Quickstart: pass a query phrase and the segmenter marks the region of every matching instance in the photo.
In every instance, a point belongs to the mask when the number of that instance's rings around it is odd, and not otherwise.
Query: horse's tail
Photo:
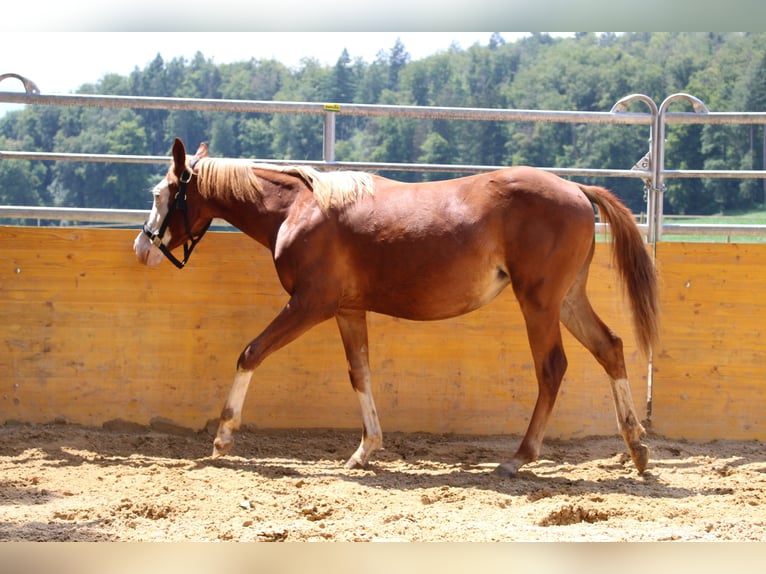
[[[609,223],[613,246],[613,258],[631,304],[634,327],[640,348],[647,356],[652,345],[657,341],[659,328],[659,300],[656,270],[631,211],[621,203],[619,199],[605,188],[578,184],[583,193],[599,208],[602,219]]]

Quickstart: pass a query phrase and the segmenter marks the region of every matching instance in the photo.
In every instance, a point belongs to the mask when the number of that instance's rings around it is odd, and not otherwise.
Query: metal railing
[[[505,166],[350,162],[338,162],[335,158],[335,123],[338,115],[377,117],[523,122],[547,122],[650,126],[649,151],[630,169],[541,168],[564,177],[629,177],[643,180],[647,198],[647,222],[638,224],[655,251],[664,232],[679,235],[726,235],[766,237],[766,225],[698,225],[665,223],[662,209],[666,178],[766,178],[766,171],[706,170],[665,170],[665,129],[668,124],[766,124],[766,113],[713,113],[698,99],[688,94],[672,94],[659,105],[646,95],[633,94],[619,100],[609,112],[581,112],[346,104],[135,97],[91,95],[43,95],[32,81],[15,74],[4,74],[0,79],[15,78],[21,80],[26,92],[0,92],[0,102],[30,105],[69,106],[283,114],[311,114],[324,116],[322,161],[300,161],[306,165],[367,170],[422,171],[456,173],[489,171]],[[0,219],[47,219],[82,222],[142,224],[147,211],[11,206],[0,206]],[[167,164],[171,158],[161,156],[146,156],[0,151],[0,160],[64,161]],[[652,359],[650,355],[647,376],[647,403],[650,415],[653,376]],[[692,104],[693,112],[669,112],[668,108],[677,102]],[[627,109],[637,102],[649,107],[649,113],[632,112]],[[274,164],[296,163],[282,160],[266,160]]]
[[[354,116],[489,121],[577,123],[611,125],[648,125],[650,129],[650,150],[630,169],[541,168],[564,177],[629,177],[642,179],[647,193],[647,222],[640,225],[649,242],[655,244],[665,232],[676,235],[723,234],[742,236],[766,236],[766,225],[698,225],[665,223],[662,209],[666,178],[766,178],[766,171],[720,170],[665,170],[665,129],[668,124],[766,124],[766,113],[715,113],[708,110],[704,103],[692,95],[681,93],[671,95],[659,105],[643,94],[633,94],[619,100],[609,112],[593,112],[349,104],[120,96],[77,94],[55,95],[41,93],[34,82],[17,74],[2,74],[0,80],[14,78],[22,82],[25,92],[0,92],[0,102],[31,105],[93,107],[285,114],[311,114],[324,116],[323,157],[322,161],[300,161],[306,165],[350,169],[460,173],[489,171],[505,166],[436,164],[414,164],[375,162],[340,162],[335,160],[335,123],[338,115]],[[13,218],[135,224],[143,221],[145,211],[13,206],[0,206],[0,220]],[[22,160],[166,164],[170,158],[163,156],[118,155],[0,151],[0,160]],[[692,104],[693,112],[669,112],[668,108],[677,101]],[[649,107],[649,113],[629,112],[628,107],[637,102]],[[284,160],[265,160],[277,164],[296,163]]]

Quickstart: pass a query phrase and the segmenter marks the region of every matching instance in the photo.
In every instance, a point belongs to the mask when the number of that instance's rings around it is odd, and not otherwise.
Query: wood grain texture
[[[665,437],[698,440],[731,439],[766,439],[766,341],[764,337],[764,320],[766,316],[766,244],[733,244],[668,243],[657,246],[663,283],[662,290],[663,325],[661,339],[654,356],[653,411],[654,429]]]
[[[136,231],[83,229],[0,227],[0,305],[3,313],[0,323],[0,421],[46,422],[56,419],[94,426],[117,418],[146,425],[158,417],[197,430],[217,416],[230,387],[238,354],[288,300],[275,276],[269,253],[241,233],[209,232],[184,271],[165,263],[153,270],[136,263],[131,247]],[[369,318],[374,391],[384,431],[422,431],[444,433],[524,433],[536,396],[536,384],[524,326],[511,290],[506,290],[493,303],[469,315],[446,321],[419,323],[372,314]],[[333,321],[322,324],[268,359],[257,371],[245,405],[243,423],[262,428],[355,428],[361,425],[358,404],[347,378],[342,346]],[[617,434],[607,376],[598,364],[571,336],[564,334],[569,367],[547,436],[564,438]],[[593,305],[608,325],[623,337],[634,398],[641,417],[645,414],[647,361],[636,352],[629,315],[605,244],[599,244],[589,287]]]

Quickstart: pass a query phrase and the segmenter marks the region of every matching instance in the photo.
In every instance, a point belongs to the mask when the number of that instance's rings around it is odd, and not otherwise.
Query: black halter
[[[143,233],[149,238],[150,242],[162,252],[177,268],[182,269],[188,261],[193,250],[205,234],[212,223],[212,218],[196,238],[192,236],[188,215],[188,207],[186,199],[186,186],[191,180],[193,174],[187,170],[184,171],[179,179],[179,188],[158,231],[153,233],[148,227],[148,221],[143,224]],[[183,260],[177,259],[166,246],[161,242],[169,223],[169,219],[172,213],[177,210],[182,211],[184,218],[185,229],[188,237],[183,246],[184,250],[184,256]]]

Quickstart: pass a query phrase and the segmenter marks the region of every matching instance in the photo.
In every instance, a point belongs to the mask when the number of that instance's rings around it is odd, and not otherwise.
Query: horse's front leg
[[[365,467],[374,451],[382,448],[382,433],[376,409],[371,390],[371,377],[369,364],[366,313],[362,311],[349,311],[341,310],[336,315],[336,319],[343,342],[348,365],[348,369],[350,380],[360,402],[363,424],[363,432],[360,445],[345,465],[348,468],[354,468]]]
[[[233,433],[240,427],[243,404],[254,372],[266,357],[286,345],[317,324],[332,317],[333,313],[331,306],[322,306],[315,303],[306,306],[301,297],[294,295],[283,309],[261,334],[252,341],[242,352],[237,363],[237,370],[233,384],[221,413],[217,435],[214,441],[213,459],[227,454],[233,446]]]

